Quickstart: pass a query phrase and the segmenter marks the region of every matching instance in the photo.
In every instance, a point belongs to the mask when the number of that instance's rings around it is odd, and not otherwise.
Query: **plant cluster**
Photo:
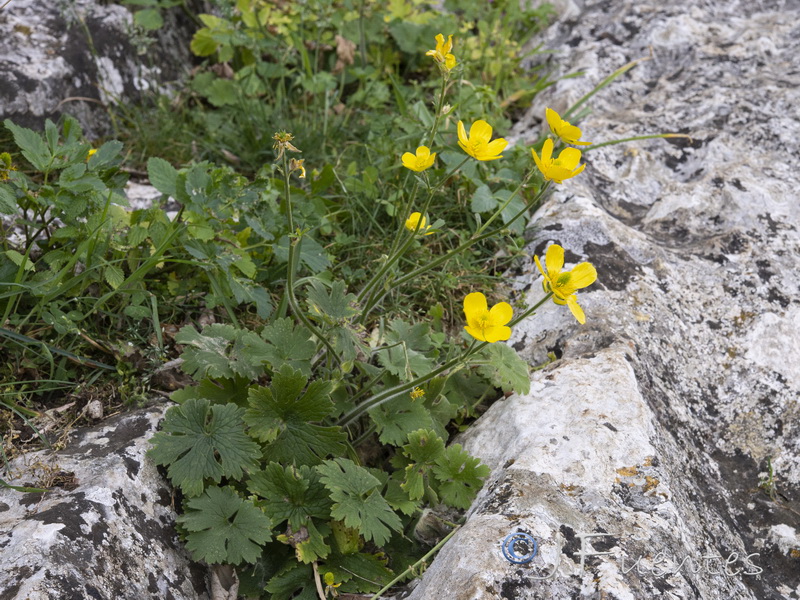
[[[553,243],[544,257],[542,298],[522,311],[496,297],[497,249],[513,258],[525,222],[549,188],[583,172],[581,130],[567,121],[590,94],[563,115],[545,110],[550,133],[526,149],[498,137],[515,108],[525,106],[548,82],[546,77],[517,78],[521,44],[543,23],[549,9],[525,10],[516,1],[494,2],[488,12],[460,0],[445,1],[446,11],[435,11],[423,0],[309,0],[303,3],[217,0],[215,14],[201,14],[191,51],[204,58],[174,112],[135,110],[118,116],[131,127],[122,139],[91,148],[73,119],[47,124],[43,135],[5,121],[18,152],[0,154],[0,213],[13,216],[3,241],[0,275],[0,337],[20,350],[9,364],[2,403],[25,420],[37,412],[8,399],[28,386],[90,384],[106,375],[124,384],[179,353],[182,369],[195,383],[177,391],[150,454],[182,494],[180,529],[198,560],[236,565],[242,594],[279,600],[378,591],[418,573],[431,528],[434,545],[452,526],[453,513],[470,505],[489,470],[448,439],[500,393],[529,391],[529,368],[507,344],[513,326],[550,299],[567,307],[581,324],[586,321],[576,293],[597,279],[589,262],[564,270],[564,249]],[[145,170],[150,183],[178,208],[127,209],[122,151]],[[135,23],[149,31],[160,27],[162,10],[188,4],[174,0],[140,1]],[[603,81],[598,90],[634,64]]]

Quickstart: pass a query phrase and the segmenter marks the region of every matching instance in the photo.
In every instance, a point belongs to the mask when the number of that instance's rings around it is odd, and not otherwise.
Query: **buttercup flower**
[[[416,400],[425,396],[425,392],[420,387],[416,387],[410,392],[410,396],[412,400]]]
[[[272,147],[277,151],[276,161],[281,159],[285,151],[302,152],[292,144],[293,136],[292,134],[284,131],[274,133],[272,140],[276,140]]]
[[[465,329],[475,339],[492,343],[509,339],[511,334],[511,328],[505,325],[513,318],[513,310],[509,303],[501,302],[488,309],[486,297],[481,293],[477,292],[468,294],[464,300],[464,310],[467,322]]]
[[[92,148],[88,150],[87,155],[87,160],[93,156],[97,151],[97,149],[93,148]]]
[[[304,166],[304,159],[299,159],[291,158],[289,162],[289,172],[291,173],[297,170],[300,170],[299,178],[306,178],[306,170]]]
[[[440,68],[447,72],[451,71],[456,65],[456,59],[454,55],[450,53],[453,46],[452,39],[452,35],[448,35],[448,41],[445,43],[443,34],[437,34],[435,37],[437,43],[435,49],[427,51],[425,55],[433,57],[435,61],[439,64]]]
[[[501,153],[507,145],[508,142],[502,138],[498,138],[491,142],[492,128],[485,120],[477,120],[472,124],[468,137],[462,121],[458,121],[458,130],[459,146],[468,154],[477,160],[484,161],[495,160],[503,157]]]
[[[551,131],[554,135],[561,139],[565,144],[580,145],[590,145],[590,142],[586,142],[578,141],[582,134],[581,130],[577,127],[572,125],[567,121],[563,120],[557,112],[549,108],[546,108],[546,118]]]
[[[412,232],[417,231],[418,234],[430,235],[434,232],[426,232],[430,227],[426,225],[427,221],[426,218],[419,212],[413,212],[405,222],[405,227]],[[416,229],[419,222],[419,230]]]
[[[553,146],[553,142],[549,137],[543,144],[541,160],[533,148],[531,150],[532,156],[537,166],[546,180],[560,184],[566,179],[576,176],[584,170],[585,164],[578,166],[581,158],[581,154],[580,150],[571,147],[563,149],[557,158],[552,158]]]
[[[437,153],[431,153],[428,147],[424,146],[419,146],[416,151],[416,155],[407,152],[402,155],[402,162],[405,167],[416,172],[421,172],[427,169],[433,165]]]
[[[543,288],[546,293],[553,292],[553,299],[556,304],[568,306],[573,315],[581,324],[585,324],[585,316],[583,310],[578,304],[576,291],[590,285],[596,281],[597,277],[596,269],[591,263],[585,262],[579,264],[569,271],[561,271],[564,265],[564,248],[554,243],[548,248],[545,258],[546,271],[542,266],[538,257],[534,257],[535,262],[544,277]]]

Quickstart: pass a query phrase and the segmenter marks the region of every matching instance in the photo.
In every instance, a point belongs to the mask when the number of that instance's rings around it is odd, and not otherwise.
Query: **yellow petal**
[[[487,155],[498,155],[497,157],[499,158],[500,153],[504,150],[508,143],[504,138],[499,138],[487,144],[486,151]]]
[[[416,152],[416,156],[421,159],[427,158],[430,154],[430,149],[425,146],[421,146],[417,148]]]
[[[560,165],[571,171],[575,169],[580,161],[581,157],[581,151],[575,148],[565,148],[559,155],[559,159]]]
[[[546,119],[550,129],[553,134],[558,136],[559,135],[557,131],[562,121],[560,115],[555,111],[549,108],[546,108]]]
[[[506,326],[498,326],[489,328],[486,332],[486,337],[485,341],[492,343],[499,341],[505,341],[509,339],[511,335],[511,329]]]
[[[531,153],[535,163],[537,167],[543,175],[544,173],[545,175],[545,168],[542,162],[534,149],[531,149]]]
[[[453,36],[449,34],[447,43],[442,46],[441,52],[445,55],[451,52],[453,45],[453,44],[452,40]]]
[[[577,289],[585,288],[595,282],[597,278],[597,273],[595,268],[591,263],[586,262],[576,265],[571,271],[570,285]]]
[[[416,156],[410,153],[411,152],[407,152],[403,154],[401,159],[404,166],[409,169],[414,170],[416,169]]]
[[[464,311],[468,321],[474,315],[488,311],[486,297],[481,292],[475,292],[467,295],[464,300]]]
[[[580,324],[585,324],[585,315],[582,309],[577,302],[577,297],[574,293],[566,299],[567,305],[575,318],[577,319]]]
[[[480,341],[487,341],[483,334],[482,330],[472,327],[466,325],[465,329],[472,337]]]
[[[542,152],[541,159],[542,163],[549,163],[552,157],[553,145],[553,141],[549,138],[545,140],[542,148]]]
[[[448,71],[452,70],[456,65],[456,60],[455,56],[451,54],[447,54],[445,57],[445,66]]]
[[[458,137],[460,146],[466,151],[465,147],[469,142],[466,132],[465,128],[462,121],[459,121],[457,125]]]
[[[553,244],[548,249],[546,254],[545,261],[549,278],[553,279],[557,277],[564,265],[564,248],[557,244]]]
[[[538,257],[534,255],[534,259],[535,263],[540,271],[544,277],[546,281],[549,281],[549,278],[547,274],[543,268],[540,261]]]
[[[490,141],[492,134],[492,128],[485,120],[476,120],[473,124],[470,130],[469,138],[472,143],[481,142],[488,143]]]
[[[500,302],[492,307],[489,312],[492,325],[497,326],[502,326],[507,324],[513,317],[513,308],[506,302]]]

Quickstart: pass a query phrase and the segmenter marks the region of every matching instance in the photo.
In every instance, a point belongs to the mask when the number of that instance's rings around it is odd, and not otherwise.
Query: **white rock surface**
[[[651,140],[587,151],[585,173],[562,184],[535,217],[529,232],[529,254],[542,256],[551,242],[566,247],[568,267],[588,259],[597,266],[600,282],[578,294],[588,322],[581,327],[564,307],[547,304],[536,317],[517,327],[510,342],[533,364],[545,363],[548,350],[562,359],[535,374],[530,394],[498,402],[458,441],[492,468],[492,475],[467,516],[467,523],[442,550],[408,599],[670,599],[748,600],[800,598],[800,549],[795,531],[800,530],[800,308],[800,211],[796,191],[800,186],[800,4],[774,0],[758,2],[607,0],[569,3],[560,22],[550,30],[550,45],[565,70],[586,72],[585,77],[563,80],[549,89],[515,131],[517,141],[530,142],[540,135],[545,105],[562,112],[613,71],[634,59],[654,55],[591,99],[592,114],[581,123],[585,139],[596,142],[661,132],[687,132],[693,139]],[[518,530],[529,534],[538,542],[538,554],[528,564],[511,564],[500,552],[504,537]],[[542,296],[538,273],[531,260],[520,268],[515,286],[531,305]],[[777,503],[758,487],[769,458],[774,468]],[[581,534],[605,534],[584,540],[586,550],[611,554],[581,558]],[[518,554],[531,550],[518,543]]]
[[[208,598],[204,568],[190,560],[174,528],[174,513],[169,485],[145,456],[152,435],[166,408],[162,406],[110,418],[97,427],[75,431],[66,449],[54,454],[43,451],[28,454],[11,461],[11,477],[4,474],[3,478],[15,485],[51,487],[51,492],[22,494],[13,490],[0,488],[0,597],[4,600],[75,600],[87,598],[102,599],[202,600]]]
[[[67,2],[42,2],[34,0],[12,0],[0,9],[0,121],[8,117],[19,125],[40,130],[46,117],[55,120],[64,112],[79,119],[88,137],[93,138],[106,133],[110,127],[107,106],[140,98],[142,92],[153,87],[165,87],[188,71],[191,61],[187,45],[192,31],[178,11],[163,11],[167,26],[158,33],[156,43],[149,45],[134,27],[131,12],[119,3],[101,3],[94,0],[71,0]]]

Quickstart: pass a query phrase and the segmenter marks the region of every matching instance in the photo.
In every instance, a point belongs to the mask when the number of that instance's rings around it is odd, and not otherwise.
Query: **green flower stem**
[[[301,242],[302,234],[298,234],[295,240],[292,240],[292,235],[295,230],[292,211],[290,191],[290,174],[288,166],[288,158],[284,153],[283,159],[284,197],[290,234],[288,254],[287,276],[285,296],[293,312],[302,323],[321,341],[328,351],[329,356],[333,358],[337,365],[341,365],[341,360],[333,346],[317,327],[312,323],[301,309],[294,294],[296,259],[299,255],[298,248]]]
[[[594,95],[616,79],[641,62],[652,59],[653,56],[637,59],[628,63],[615,71],[598,84],[595,88],[580,99],[562,115],[563,120],[568,120],[571,115]]]
[[[553,296],[553,292],[549,292],[538,302],[532,307],[528,309],[516,318],[509,322],[508,326],[512,327],[534,313],[537,309]]]
[[[458,368],[472,355],[488,344],[488,342],[477,343],[474,339],[471,345],[464,354],[442,365],[436,369],[410,382],[404,383],[385,390],[371,397],[350,411],[346,413],[338,420],[337,425],[345,428],[362,416],[365,412],[382,404],[396,397],[401,394],[427,382],[446,371]]]
[[[476,235],[480,235],[496,218],[502,214],[502,213],[514,198],[529,181],[534,171],[533,167],[526,175],[517,187],[502,206],[498,208],[480,228],[476,231]],[[547,188],[547,186],[544,186],[533,200],[532,204],[537,202]],[[505,227],[509,227],[507,223]]]
[[[437,544],[426,554],[418,561],[409,567],[375,594],[370,600],[378,600],[382,594],[388,590],[394,585],[414,573],[417,573],[419,568],[425,564],[440,550],[443,545],[453,537],[460,527],[459,525],[456,525],[454,529]]]
[[[428,140],[427,146],[430,148],[433,144],[440,120],[446,92],[446,86],[448,78],[448,74],[443,72],[442,75],[442,83],[438,100],[434,121]]]
[[[662,134],[658,134],[638,136],[614,140],[596,144],[583,148],[581,152],[586,152],[598,148],[627,142],[658,138],[685,138],[691,140],[691,136],[686,134],[674,133],[666,133]]]

